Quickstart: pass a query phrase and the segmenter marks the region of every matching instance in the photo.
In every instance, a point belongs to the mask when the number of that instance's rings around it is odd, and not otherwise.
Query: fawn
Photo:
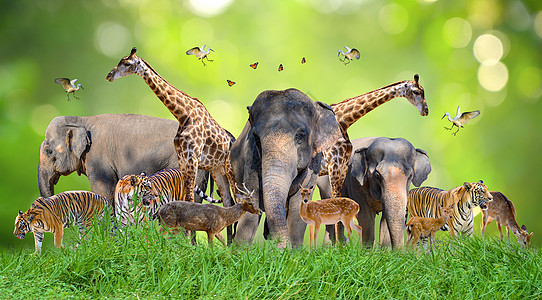
[[[419,239],[422,238],[428,238],[431,245],[433,244],[434,238],[437,231],[441,229],[452,216],[455,203],[453,203],[445,209],[439,202],[438,206],[441,211],[441,218],[433,218],[413,217],[407,222],[406,227],[408,238],[405,247],[407,247],[409,242],[411,242],[411,247],[415,248]]]
[[[359,211],[359,205],[354,201],[348,198],[338,198],[324,199],[317,201],[310,201],[312,189],[301,188],[300,191],[302,199],[300,207],[300,215],[304,222],[308,224],[310,229],[310,246],[316,245],[316,241],[319,229],[321,224],[330,225],[342,222],[347,231],[348,241],[352,232],[352,228],[358,232],[360,244],[362,241],[362,228],[358,225],[354,223],[354,219]]]
[[[199,231],[205,231],[208,236],[208,244],[212,246],[214,236],[226,247],[226,243],[221,233],[224,228],[238,221],[245,212],[261,215],[261,210],[251,202],[254,191],[249,192],[244,184],[245,191],[240,190],[236,184],[236,188],[242,193],[237,195],[238,203],[233,206],[226,208],[210,204],[203,204],[185,201],[173,201],[162,205],[152,219],[160,219],[162,226],[161,231],[163,232],[166,228],[173,228],[175,235],[181,227],[186,230]]]
[[[493,191],[489,192],[493,195],[493,201],[489,203],[487,209],[482,211],[481,234],[483,239],[486,226],[495,219],[500,235],[501,240],[503,239],[502,226],[503,224],[507,228],[508,241],[510,238],[510,230],[517,238],[519,243],[525,247],[529,246],[533,233],[528,233],[525,224],[520,228],[517,223],[516,218],[516,212],[513,203],[503,194],[500,192]]]

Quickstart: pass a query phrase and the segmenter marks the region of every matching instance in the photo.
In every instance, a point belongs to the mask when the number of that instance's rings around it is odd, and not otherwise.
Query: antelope
[[[452,218],[453,210],[455,203],[453,203],[449,206],[447,208],[443,208],[439,202],[438,206],[441,211],[441,218],[433,218],[413,217],[407,222],[406,227],[408,238],[405,247],[407,247],[409,242],[411,242],[411,246],[413,249],[416,247],[417,243],[420,238],[428,238],[431,245],[433,244],[434,239],[436,232],[444,226],[448,220]]]
[[[490,191],[493,197],[493,201],[487,204],[487,209],[482,211],[481,234],[484,239],[485,227],[495,219],[500,235],[501,241],[503,238],[502,225],[506,226],[508,239],[510,239],[510,230],[517,237],[518,243],[525,247],[529,246],[533,231],[529,234],[525,225],[520,228],[517,223],[516,218],[516,212],[513,204],[505,195],[500,192],[494,191]]]
[[[304,222],[308,224],[310,229],[310,247],[316,244],[317,235],[321,224],[328,225],[337,224],[340,220],[346,229],[348,242],[353,229],[358,232],[360,245],[362,241],[362,228],[358,225],[354,223],[354,219],[359,211],[359,205],[354,201],[348,198],[336,198],[324,199],[317,201],[310,201],[311,197],[312,189],[301,188],[300,191],[302,199],[300,206],[300,215]]]
[[[249,192],[245,184],[243,191],[236,185],[235,185],[240,194],[237,194],[238,203],[233,206],[226,208],[210,204],[203,204],[185,201],[173,201],[162,205],[152,219],[159,219],[162,226],[161,232],[163,232],[168,228],[172,228],[175,235],[182,228],[193,231],[206,231],[208,238],[208,244],[212,246],[214,236],[226,247],[226,243],[221,233],[224,228],[236,222],[242,217],[245,212],[261,215],[261,210],[253,204],[252,199],[254,191]]]

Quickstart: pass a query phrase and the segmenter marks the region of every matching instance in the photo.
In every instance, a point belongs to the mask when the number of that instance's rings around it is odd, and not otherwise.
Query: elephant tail
[[[207,195],[197,186],[195,186],[195,191],[202,199],[207,201],[211,203],[221,203],[222,201],[223,200],[218,200],[211,197]],[[211,187],[212,189],[212,184]]]

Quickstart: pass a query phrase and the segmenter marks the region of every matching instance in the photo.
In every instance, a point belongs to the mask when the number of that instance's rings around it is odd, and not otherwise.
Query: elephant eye
[[[378,181],[382,180],[382,176],[378,170],[376,170],[375,169],[374,174],[375,179],[380,180]]]
[[[48,156],[50,156],[51,155],[53,151],[49,148],[46,148],[45,150],[45,154]]]
[[[301,129],[303,130],[299,130],[296,134],[295,139],[298,144],[301,144],[303,141],[306,135],[306,134],[305,130]]]

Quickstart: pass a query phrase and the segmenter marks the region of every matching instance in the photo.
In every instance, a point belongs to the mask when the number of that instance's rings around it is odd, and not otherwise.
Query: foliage
[[[170,239],[158,232],[154,225],[129,227],[111,236],[108,221],[104,220],[88,230],[88,234],[81,240],[75,237],[75,230],[69,231],[65,249],[48,248],[40,255],[29,254],[30,249],[0,250],[0,294],[10,298],[153,298],[214,299],[218,298],[249,299],[271,298],[275,299],[294,298],[298,299],[331,298],[367,299],[378,298],[425,298],[450,297],[454,299],[487,298],[540,298],[542,294],[541,256],[537,249],[523,249],[515,243],[503,243],[493,239],[481,240],[477,238],[441,239],[432,251],[370,249],[360,248],[355,237],[349,245],[337,247],[328,246],[312,248],[278,250],[271,241],[261,246],[235,245],[224,248],[219,242],[210,248],[202,235],[198,246],[190,246],[189,239],[181,235]]]

